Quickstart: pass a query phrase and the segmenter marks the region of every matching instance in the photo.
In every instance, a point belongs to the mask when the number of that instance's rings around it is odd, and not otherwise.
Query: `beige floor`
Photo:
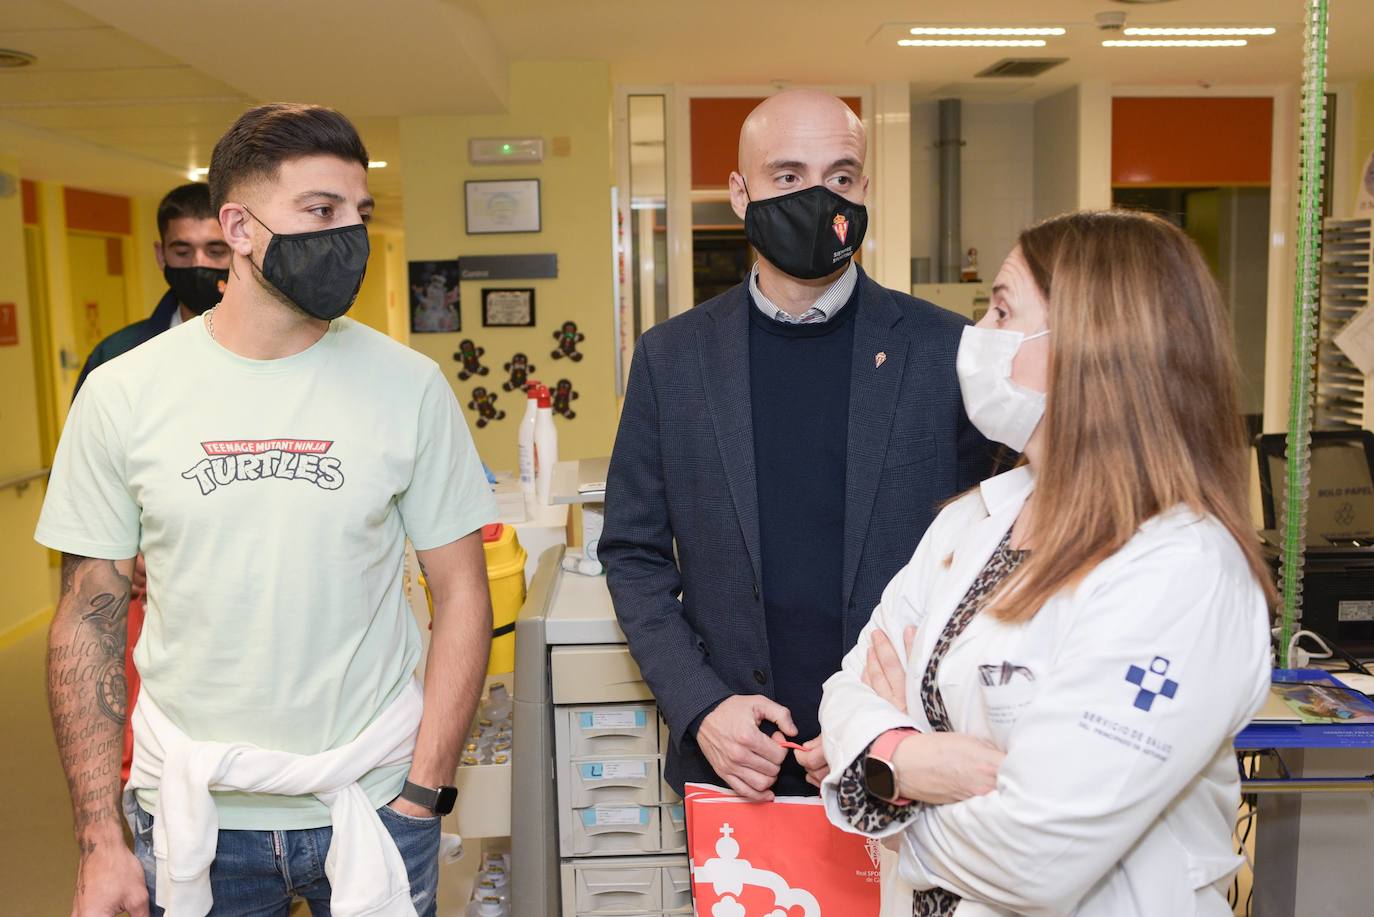
[[[70,911],[77,852],[71,833],[71,809],[50,726],[46,701],[44,668],[46,632],[41,629],[0,651],[0,696],[6,699],[0,710],[0,785],[6,789],[0,795],[0,913],[25,917],[65,917]]]

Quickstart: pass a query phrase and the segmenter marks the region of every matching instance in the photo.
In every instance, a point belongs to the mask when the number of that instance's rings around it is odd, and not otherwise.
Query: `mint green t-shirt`
[[[405,539],[421,551],[452,543],[496,518],[496,508],[464,418],[450,388],[435,362],[346,317],[311,347],[284,360],[254,361],[235,355],[210,339],[203,320],[190,321],[94,370],[74,403],[57,452],[36,535],[37,541],[60,552],[105,559],[125,559],[144,552],[148,576],[146,619],[133,657],[145,690],[176,725],[195,740],[239,742],[301,754],[324,752],[353,740],[412,678],[421,652],[420,635],[401,588]],[[216,793],[222,829],[295,829],[329,825],[328,811],[316,798]],[[371,771],[360,783],[378,807],[398,794],[408,768],[404,766]],[[156,794],[140,790],[140,803],[156,812]]]

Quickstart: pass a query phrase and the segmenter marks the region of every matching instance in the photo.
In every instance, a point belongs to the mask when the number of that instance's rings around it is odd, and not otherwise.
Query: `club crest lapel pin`
[[[875,356],[875,369],[880,367],[886,362],[887,358],[886,353],[880,351]]]

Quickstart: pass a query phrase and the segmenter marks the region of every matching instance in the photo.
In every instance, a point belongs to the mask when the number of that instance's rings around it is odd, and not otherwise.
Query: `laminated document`
[[[1374,309],[1366,306],[1348,322],[1331,340],[1353,362],[1362,374],[1368,375],[1374,371]]]

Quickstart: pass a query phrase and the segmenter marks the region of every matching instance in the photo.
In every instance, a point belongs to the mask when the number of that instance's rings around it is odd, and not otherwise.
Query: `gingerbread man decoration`
[[[551,352],[554,359],[567,358],[574,362],[580,362],[584,355],[577,350],[577,344],[585,340],[585,334],[578,331],[576,322],[568,321],[563,323],[561,330],[553,332],[553,336],[558,342],[558,348]]]
[[[504,364],[503,369],[509,373],[509,379],[502,384],[502,388],[506,391],[525,390],[529,379],[529,373],[535,371],[536,367],[528,362],[527,354],[516,352],[510,362]]]
[[[486,376],[490,371],[488,367],[481,365],[480,359],[485,353],[484,348],[478,347],[471,339],[465,339],[460,342],[458,351],[454,355],[454,359],[460,361],[463,367],[457,374],[459,381],[465,381],[474,376]]]
[[[571,400],[576,400],[580,395],[572,387],[571,381],[567,379],[559,379],[552,395],[552,411],[556,414],[560,414],[569,420],[575,419],[576,414],[570,407]]]
[[[506,411],[495,408],[495,402],[498,396],[493,393],[489,393],[485,387],[474,387],[472,394],[472,399],[468,404],[468,408],[477,412],[476,426],[480,429],[485,427],[491,422],[505,419]]]

